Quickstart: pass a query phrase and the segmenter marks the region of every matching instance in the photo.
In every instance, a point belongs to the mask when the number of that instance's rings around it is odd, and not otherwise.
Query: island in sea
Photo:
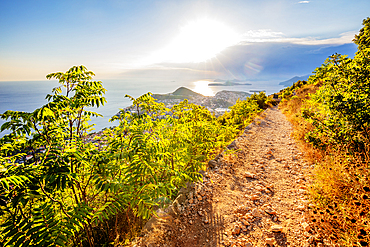
[[[217,79],[213,81],[215,82],[213,83],[209,83],[208,86],[227,86],[244,85],[253,85],[249,83],[241,83],[239,82],[244,82],[236,79],[230,80],[225,80],[227,81],[223,80]]]
[[[162,103],[168,108],[170,108],[174,105],[179,103],[185,99],[187,99],[190,103],[200,105],[205,107],[217,116],[222,114],[226,111],[228,111],[228,107],[234,105],[238,99],[244,100],[252,94],[240,91],[228,91],[224,90],[219,92],[217,92],[215,96],[204,96],[189,89],[185,87],[180,87],[171,93],[165,94],[153,94],[152,96],[157,102]],[[123,110],[130,111],[135,109],[131,106]]]

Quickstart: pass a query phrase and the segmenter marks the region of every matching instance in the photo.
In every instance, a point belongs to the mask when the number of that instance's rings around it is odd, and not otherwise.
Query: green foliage
[[[279,96],[282,100],[283,101],[289,100],[291,97],[295,96],[297,90],[301,88],[308,83],[306,82],[308,81],[303,81],[299,80],[292,85],[292,86],[285,88],[284,89],[280,91]]]
[[[265,93],[266,92],[261,91],[259,94],[254,93],[254,94],[250,96],[250,100],[255,101],[258,105],[260,109],[266,109],[272,105],[271,100],[272,102],[271,98],[267,97]]]
[[[333,145],[350,148],[359,151],[363,148],[365,143],[369,143],[370,139],[369,127],[370,119],[370,81],[369,77],[370,69],[369,61],[370,57],[370,48],[365,48],[361,53],[357,53],[354,59],[336,54],[330,57],[322,67],[318,68],[310,79],[310,83],[322,83],[323,85],[311,99],[309,108],[303,110],[303,114],[305,118],[310,120],[315,127],[314,131],[310,133],[307,137],[313,144],[323,147]]]
[[[358,35],[355,35],[354,43],[358,45],[359,52],[360,51],[370,47],[370,19],[369,17],[365,19],[364,19],[362,24],[363,24],[364,27],[361,29],[360,30]]]
[[[232,132],[236,133],[245,127],[255,117],[257,113],[261,112],[263,108],[259,108],[258,99],[260,103],[264,107],[264,98],[259,98],[257,94],[253,94],[252,96],[243,101],[238,99],[235,105],[230,107],[231,112],[227,112],[223,115],[219,117],[218,121],[224,126],[228,126],[236,128]]]
[[[2,197],[1,213],[2,231],[0,237],[6,245],[29,246],[66,246],[73,238],[76,244],[83,243],[85,239],[78,239],[78,233],[86,231],[87,240],[91,245],[92,240],[88,233],[90,225],[89,219],[95,214],[90,198],[95,194],[103,193],[103,191],[90,191],[91,183],[97,171],[97,164],[102,158],[98,148],[85,140],[86,134],[93,127],[87,123],[91,116],[99,116],[99,114],[86,110],[90,107],[104,105],[105,100],[102,96],[105,92],[101,82],[91,81],[93,74],[83,66],[76,66],[64,73],[60,72],[47,75],[48,79],[54,78],[58,79],[61,86],[53,89],[53,93],[45,96],[50,102],[31,113],[10,111],[1,114],[1,118],[8,121],[2,125],[1,130],[9,129],[13,132],[0,139],[1,147],[0,151],[1,181],[0,193]],[[22,163],[18,162],[28,154],[29,158]],[[65,91],[65,95],[61,95],[63,86]]]
[[[101,106],[106,102],[103,96],[105,92],[101,82],[92,81],[93,72],[89,71],[83,66],[74,66],[65,73],[59,72],[47,75],[48,80],[54,78],[59,80],[60,86],[53,89],[53,93],[46,96],[49,102],[33,112],[6,111],[0,117],[7,121],[1,127],[1,131],[10,129],[11,133],[0,139],[0,225],[0,241],[9,246],[94,246],[101,237],[96,229],[103,225],[109,225],[115,236],[100,241],[118,243],[125,240],[118,231],[117,220],[120,215],[133,215],[145,219],[153,215],[155,207],[173,199],[179,189],[188,182],[198,181],[202,179],[199,171],[205,168],[207,161],[223,150],[252,119],[265,105],[266,97],[263,93],[244,101],[238,101],[236,105],[231,107],[231,111],[218,119],[204,107],[192,104],[185,100],[169,109],[162,104],[155,102],[150,93],[143,95],[136,99],[129,96],[136,110],[132,112],[122,110],[110,121],[118,121],[119,125],[99,133],[91,133],[93,126],[88,124],[91,116],[96,117],[101,116],[88,108]],[[130,228],[130,218],[126,217],[127,223]]]
[[[337,54],[330,56],[323,65],[315,70],[314,75],[309,78],[309,83],[323,85],[312,98],[309,104],[310,106],[303,110],[303,116],[307,119],[314,125],[315,129],[307,135],[307,139],[315,145],[324,148],[330,146],[344,147],[351,152],[362,152],[366,144],[370,142],[370,47],[370,17],[363,21],[364,26],[360,31],[359,35],[356,35],[354,41],[359,47],[358,51],[353,59]]]

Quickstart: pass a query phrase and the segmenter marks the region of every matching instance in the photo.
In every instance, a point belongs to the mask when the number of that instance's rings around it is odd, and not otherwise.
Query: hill
[[[306,75],[302,76],[296,76],[286,81],[280,82],[279,85],[282,85],[286,87],[292,86],[293,84],[299,80],[307,80],[310,75]]]
[[[177,89],[172,93],[170,95],[187,96],[204,96],[191,90],[185,87],[180,87]]]
[[[224,90],[224,91],[217,92],[215,96],[204,96],[189,89],[185,87],[180,87],[171,93],[165,94],[153,94],[153,98],[159,102],[163,103],[168,107],[172,107],[174,104],[178,104],[181,100],[188,99],[189,103],[191,103],[199,105],[204,106],[213,111],[218,108],[227,108],[235,104],[238,98],[239,99],[243,100],[250,96],[250,94],[246,92],[236,91],[228,91]]]

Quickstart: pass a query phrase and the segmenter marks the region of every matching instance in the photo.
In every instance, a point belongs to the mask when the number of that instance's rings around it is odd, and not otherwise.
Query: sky
[[[350,42],[362,26],[362,20],[369,16],[370,0],[312,0],[308,1],[292,0],[159,0],[54,0],[0,0],[0,81],[17,81],[44,80],[46,75],[52,72],[68,70],[71,66],[83,64],[97,75],[96,79],[139,78],[146,79],[154,77],[162,77],[172,81],[178,78],[201,79],[230,79],[253,80],[275,77],[283,80],[295,75],[303,75],[309,73],[323,62],[326,57],[336,52],[353,55],[357,47]]]

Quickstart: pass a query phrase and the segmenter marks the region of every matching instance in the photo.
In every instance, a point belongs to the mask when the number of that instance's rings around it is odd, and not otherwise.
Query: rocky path
[[[306,198],[307,175],[311,166],[305,162],[295,142],[290,136],[292,129],[291,125],[280,111],[275,107],[265,111],[261,118],[254,121],[234,143],[228,147],[241,150],[233,155],[221,155],[209,163],[211,167],[204,175],[204,182],[195,184],[181,190],[172,207],[165,212],[160,212],[158,218],[154,218],[148,223],[142,236],[133,245],[138,247],[143,246],[243,246],[247,247],[258,246],[310,246],[311,238],[309,221],[304,217],[308,202]]]

